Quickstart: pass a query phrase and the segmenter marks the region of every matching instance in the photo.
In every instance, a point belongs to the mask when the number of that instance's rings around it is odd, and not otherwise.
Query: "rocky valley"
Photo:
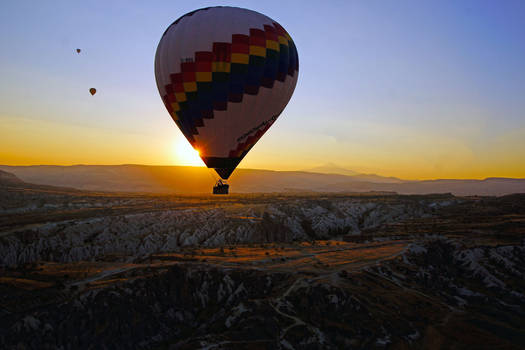
[[[424,195],[399,195],[391,193],[289,193],[247,194],[224,197],[92,192],[26,183],[3,172],[0,187],[0,347],[10,349],[126,349],[130,348],[157,349],[408,349],[522,349],[525,343],[525,194],[496,197],[461,197],[448,194]]]

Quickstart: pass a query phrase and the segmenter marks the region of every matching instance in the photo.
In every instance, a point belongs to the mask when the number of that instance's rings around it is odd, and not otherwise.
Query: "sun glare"
[[[176,157],[175,162],[177,165],[194,166],[204,166],[203,162],[199,155],[199,151],[193,148],[189,142],[185,138],[181,137],[177,139],[174,145],[175,157]]]

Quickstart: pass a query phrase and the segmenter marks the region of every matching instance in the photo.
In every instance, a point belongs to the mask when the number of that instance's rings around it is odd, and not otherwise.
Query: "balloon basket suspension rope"
[[[229,189],[229,185],[226,182],[226,180],[219,179],[213,188],[213,194],[221,195],[226,194],[228,194]]]
[[[208,168],[208,172],[215,183],[215,185],[212,192],[214,194],[228,194],[229,190],[229,186],[226,180],[221,179],[213,168]]]

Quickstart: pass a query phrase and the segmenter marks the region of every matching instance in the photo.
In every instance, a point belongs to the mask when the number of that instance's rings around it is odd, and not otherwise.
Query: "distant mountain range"
[[[321,167],[303,171],[280,171],[245,169],[237,169],[229,181],[232,193],[269,192],[304,192],[308,191],[321,192],[395,192],[403,194],[450,193],[457,195],[502,195],[514,193],[525,193],[525,179],[505,178],[489,178],[482,180],[464,180],[450,179],[411,181],[371,174],[360,174],[341,168],[347,174],[325,173],[330,167]],[[74,188],[84,190],[130,192],[169,193],[210,193],[215,180],[213,171],[202,167],[176,166],[118,165],[30,166],[0,166],[0,170],[16,175],[14,179],[10,174],[0,174],[0,181],[16,181],[16,177],[28,183]]]
[[[24,182],[18,178],[18,177],[11,173],[3,171],[0,170],[0,184],[9,185],[14,185],[19,184]]]
[[[331,163],[326,163],[326,164],[312,168],[303,170],[309,172],[320,173],[331,174],[335,174],[351,176],[359,175],[359,173],[352,170],[347,169],[340,167],[335,164]]]
[[[355,171],[343,168],[340,167],[332,163],[327,163],[327,164],[320,166],[304,170],[304,171],[313,173],[334,174],[350,176],[354,180],[371,182],[380,183],[401,183],[405,181],[395,177],[386,177],[374,174],[367,174],[359,173]]]

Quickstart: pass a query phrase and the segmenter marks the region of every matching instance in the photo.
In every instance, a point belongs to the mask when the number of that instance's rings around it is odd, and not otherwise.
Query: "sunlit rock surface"
[[[0,349],[127,349],[131,348],[206,349],[407,349],[435,348],[440,349],[524,349],[525,341],[525,195],[498,197],[456,197],[449,195],[404,196],[376,194],[362,195],[246,195],[223,198],[156,196],[95,193],[24,184],[11,177],[0,185]]]
[[[385,197],[386,201],[374,197],[296,198],[282,199],[270,196],[262,203],[247,204],[229,202],[217,207],[209,205],[192,209],[187,205],[181,208],[155,208],[153,203],[143,203],[143,199],[110,199],[106,202],[91,198],[74,202],[61,201],[40,206],[32,212],[42,215],[41,222],[10,227],[0,237],[0,264],[10,266],[42,260],[64,262],[98,259],[111,254],[123,255],[128,259],[143,257],[153,253],[168,252],[178,248],[195,245],[204,246],[215,246],[227,244],[259,242],[285,242],[318,239],[340,239],[347,235],[359,235],[361,231],[376,228],[384,224],[417,217],[429,217],[436,206],[449,205],[458,201],[448,197],[427,199],[423,198]],[[90,216],[82,219],[71,219],[64,215],[66,219],[46,223],[46,212],[83,212]],[[9,208],[4,215],[24,213],[31,207],[26,205],[19,208]],[[134,208],[138,208],[133,213],[119,214],[113,212],[113,208]],[[161,197],[169,205],[172,199]]]

